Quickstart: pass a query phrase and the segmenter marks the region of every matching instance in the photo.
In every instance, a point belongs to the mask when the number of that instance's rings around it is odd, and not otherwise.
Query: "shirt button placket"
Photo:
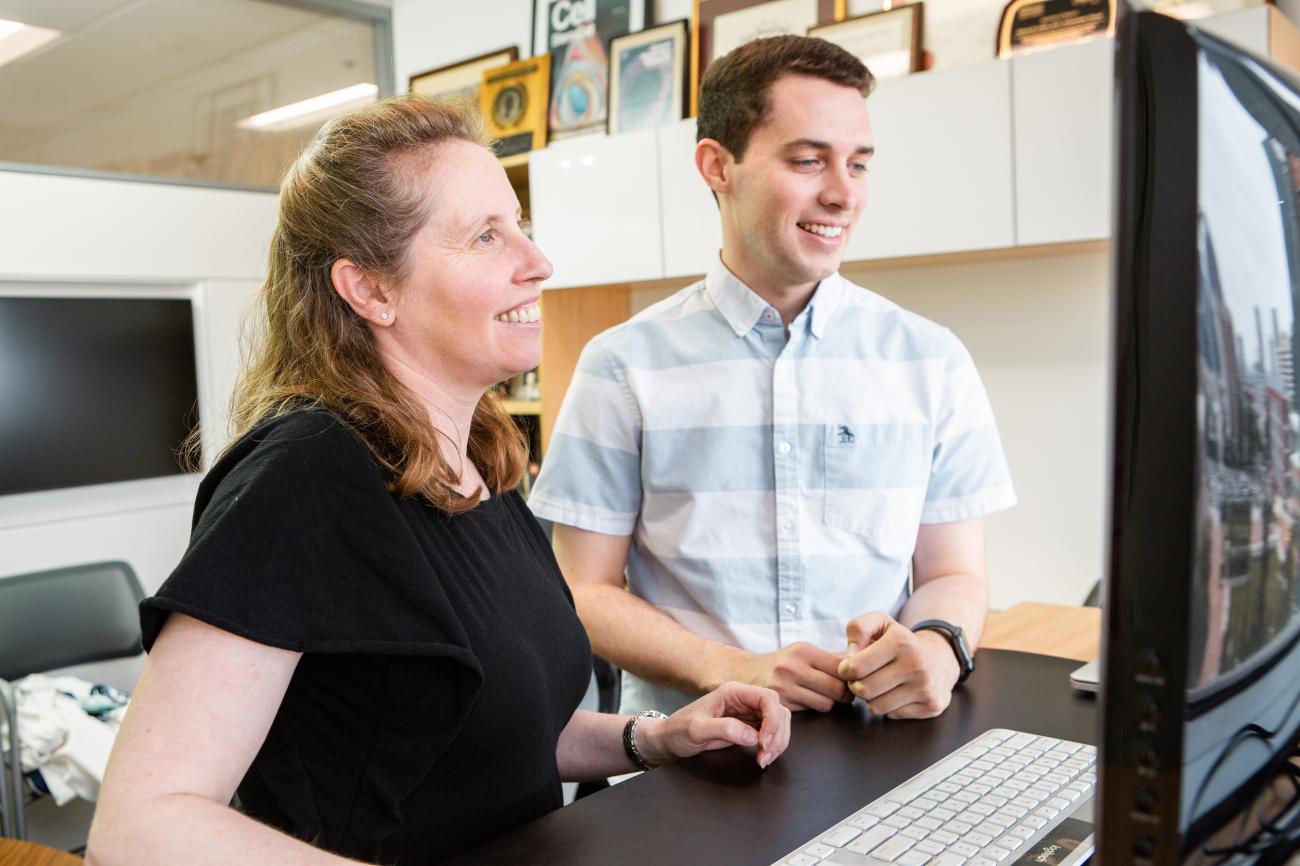
[[[786,349],[773,365],[773,419],[772,430],[774,455],[775,505],[777,551],[778,641],[781,646],[802,638],[799,623],[801,593],[799,545],[797,418],[797,400],[787,343]]]

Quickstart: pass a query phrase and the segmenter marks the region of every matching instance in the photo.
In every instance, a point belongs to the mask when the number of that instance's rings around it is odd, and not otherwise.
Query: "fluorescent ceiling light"
[[[351,108],[359,107],[373,101],[379,91],[376,84],[362,83],[266,111],[236,122],[237,128],[261,131],[279,131],[323,121],[329,117]]]
[[[60,31],[25,24],[15,21],[0,19],[0,67],[35,50],[61,35]]]

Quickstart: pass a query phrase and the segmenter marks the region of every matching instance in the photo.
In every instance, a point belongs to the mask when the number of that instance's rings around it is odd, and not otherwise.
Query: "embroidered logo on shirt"
[[[851,429],[845,425],[838,425],[837,436],[839,444],[852,444],[855,440],[855,435]]]

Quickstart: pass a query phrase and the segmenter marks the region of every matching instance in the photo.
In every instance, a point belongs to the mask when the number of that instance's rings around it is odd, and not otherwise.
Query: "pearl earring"
[[[381,313],[381,319],[385,320],[385,321],[389,319],[390,315],[388,311],[385,311]]]

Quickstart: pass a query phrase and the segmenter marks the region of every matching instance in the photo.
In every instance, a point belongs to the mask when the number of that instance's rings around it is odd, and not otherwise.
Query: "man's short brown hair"
[[[860,60],[839,46],[818,38],[788,35],[758,39],[744,44],[709,64],[700,86],[697,123],[697,140],[708,138],[716,140],[740,162],[753,131],[763,123],[770,108],[768,95],[774,83],[784,75],[800,75],[822,79],[858,90],[865,98],[874,87],[875,78]]]

